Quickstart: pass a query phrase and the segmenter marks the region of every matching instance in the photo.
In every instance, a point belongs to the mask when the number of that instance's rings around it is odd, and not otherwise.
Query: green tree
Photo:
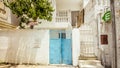
[[[23,24],[28,24],[29,22],[28,23],[29,19],[33,19],[31,20],[36,21],[38,19],[43,19],[49,21],[53,20],[52,19],[52,12],[54,11],[53,7],[52,7],[50,2],[47,0],[4,0],[4,4],[9,8],[11,9],[12,13],[17,15],[17,18],[18,16],[21,20],[19,24],[20,24],[21,28],[22,28],[26,27],[21,24],[25,23]]]

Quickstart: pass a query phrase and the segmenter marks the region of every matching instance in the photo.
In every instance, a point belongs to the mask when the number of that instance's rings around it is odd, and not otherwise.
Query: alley
[[[120,68],[120,0],[0,0],[0,68]]]
[[[79,67],[74,67],[70,65],[48,65],[50,66],[42,65],[1,65],[0,68],[77,68]]]

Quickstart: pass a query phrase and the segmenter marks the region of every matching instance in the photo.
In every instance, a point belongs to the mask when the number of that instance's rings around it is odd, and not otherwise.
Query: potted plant
[[[4,2],[5,6],[6,6],[11,9],[12,13],[16,15],[17,15],[18,18],[20,18],[20,22],[19,25],[21,28],[25,28],[26,25],[30,25],[30,26],[32,29],[34,25],[38,24],[38,20],[41,19],[49,21],[53,20],[52,19],[52,12],[54,11],[52,5],[51,7],[51,3],[47,0],[4,0]]]

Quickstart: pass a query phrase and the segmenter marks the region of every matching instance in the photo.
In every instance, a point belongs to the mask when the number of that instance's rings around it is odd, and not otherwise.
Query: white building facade
[[[84,23],[90,26],[91,26],[91,29],[92,27],[94,33],[93,33],[95,45],[97,46],[97,50],[99,50],[95,52],[97,52],[97,57],[98,55],[99,60],[101,60],[102,64],[105,66],[110,67],[112,62],[111,63],[111,58],[112,54],[110,50],[112,46],[112,40],[109,39],[112,39],[112,35],[111,30],[112,30],[111,26],[111,22],[107,23],[104,22],[102,18],[106,11],[110,11],[110,0],[98,0],[92,1],[94,0],[89,0],[89,1],[85,8],[85,16]],[[109,43],[105,44],[102,44],[102,40],[103,40],[101,36],[102,36],[105,35],[107,36],[107,40],[105,40]]]

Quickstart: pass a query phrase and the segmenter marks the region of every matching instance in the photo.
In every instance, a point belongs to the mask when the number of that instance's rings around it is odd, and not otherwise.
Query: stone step
[[[80,55],[79,60],[97,60],[97,57],[95,56],[81,56]]]
[[[90,65],[96,65],[101,64],[101,61],[97,60],[79,60],[79,63],[83,65],[87,64]]]
[[[101,65],[97,66],[93,65],[83,65],[79,67],[82,68],[105,68]]]
[[[79,60],[79,67],[82,68],[105,68],[101,65],[101,61],[97,60]]]

